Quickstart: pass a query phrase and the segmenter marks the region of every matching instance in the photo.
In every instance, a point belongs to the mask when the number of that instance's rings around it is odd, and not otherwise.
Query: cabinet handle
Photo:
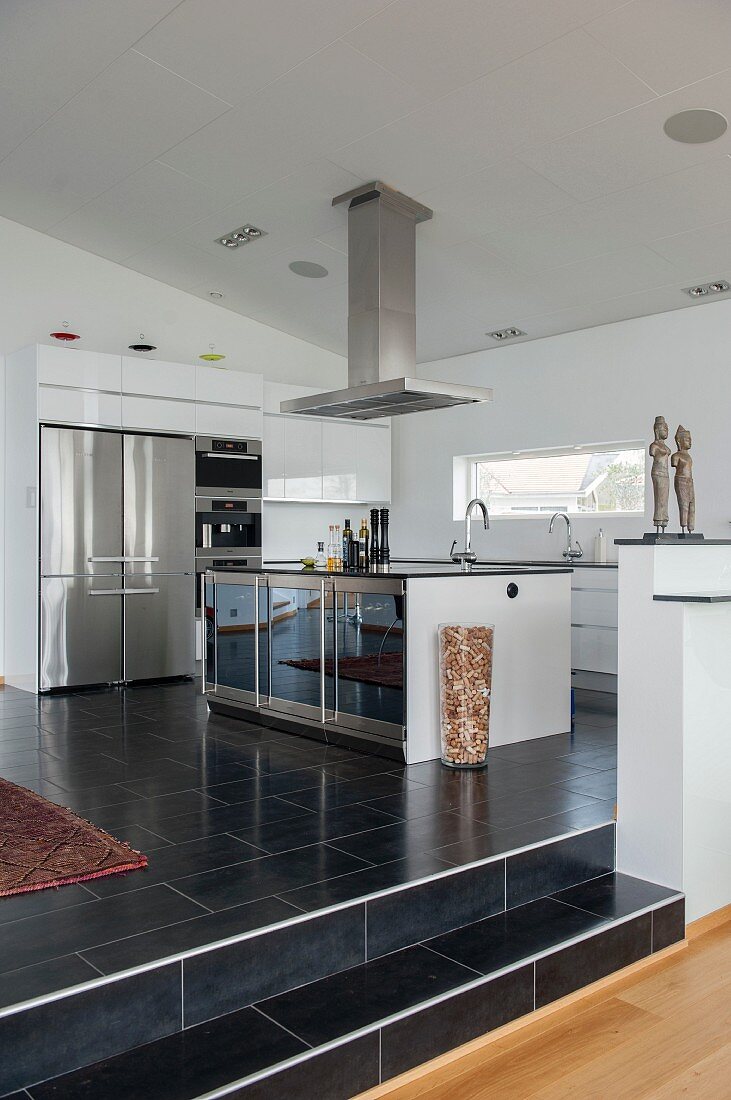
[[[122,593],[126,596],[140,596],[158,594],[161,590],[158,588],[146,588],[142,589],[124,589]]]

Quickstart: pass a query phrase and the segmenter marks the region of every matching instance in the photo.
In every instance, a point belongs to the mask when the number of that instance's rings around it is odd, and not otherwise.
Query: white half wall
[[[631,440],[651,441],[654,416],[665,415],[673,436],[679,421],[692,430],[698,529],[708,537],[728,537],[731,533],[731,483],[728,453],[731,370],[730,362],[731,300],[722,301],[420,365],[420,376],[494,388],[494,403],[394,418],[392,428],[392,556],[446,556],[455,537],[461,544],[463,525],[453,520],[453,456]],[[548,536],[548,517],[495,519],[489,532],[473,524],[473,544],[480,557],[560,558],[566,534],[562,528]],[[651,490],[648,480],[645,518],[577,518],[573,528],[590,560],[593,556],[593,539],[600,525],[605,529],[610,560],[616,559],[614,537],[636,537],[651,526]],[[671,501],[671,529],[678,527],[674,497]]]

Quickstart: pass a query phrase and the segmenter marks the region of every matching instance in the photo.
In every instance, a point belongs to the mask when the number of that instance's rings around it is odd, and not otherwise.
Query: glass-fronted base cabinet
[[[405,735],[405,598],[403,581],[386,577],[337,577],[316,575],[252,574],[213,571],[204,575],[203,598],[206,625],[205,684],[207,694],[270,715],[303,720],[305,731],[330,741],[346,740],[367,742],[375,752],[378,744],[400,753]]]

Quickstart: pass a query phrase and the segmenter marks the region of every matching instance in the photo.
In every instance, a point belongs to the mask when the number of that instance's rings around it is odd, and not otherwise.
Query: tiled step
[[[305,886],[263,903],[252,903],[249,930],[226,935],[227,910],[186,921],[169,930],[145,932],[113,946],[80,953],[82,960],[99,969],[101,977],[64,991],[0,1010],[0,1095],[181,1032],[183,1042],[196,1026],[354,967],[591,879],[614,868],[614,825],[605,823],[453,867],[427,853],[358,870],[313,886]],[[20,971],[19,989],[33,977]],[[303,847],[298,854],[306,861],[311,850]]]
[[[252,1100],[297,1100],[319,1095],[331,1100],[345,1100],[440,1054],[560,998],[677,941],[684,937],[684,902],[681,895],[646,882],[610,873],[296,988],[163,1039],[28,1089],[32,1100],[119,1100],[153,1096],[158,1100],[200,1100],[226,1096]]]

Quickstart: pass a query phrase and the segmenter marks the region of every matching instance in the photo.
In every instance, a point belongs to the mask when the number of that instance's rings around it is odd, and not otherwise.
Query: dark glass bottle
[[[343,570],[348,570],[351,566],[351,543],[354,537],[350,519],[346,517],[342,537],[342,564]]]
[[[363,517],[361,523],[358,540],[358,569],[363,572],[367,571],[369,567],[368,534],[367,519]]]
[[[371,528],[370,533],[370,552],[369,554],[371,570],[377,571],[380,559],[379,556],[379,510],[373,507],[370,511]]]

